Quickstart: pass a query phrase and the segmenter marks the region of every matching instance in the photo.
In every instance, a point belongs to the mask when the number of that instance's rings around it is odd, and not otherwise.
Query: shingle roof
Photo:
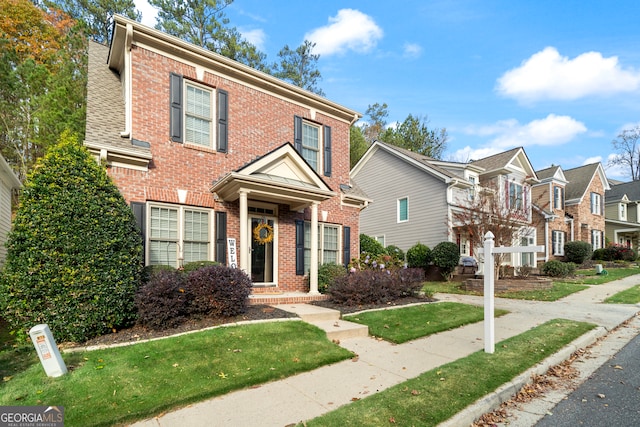
[[[516,147],[516,148],[500,153],[480,159],[472,161],[472,164],[485,168],[488,172],[503,168],[511,161],[521,148],[522,147]]]
[[[560,166],[557,166],[553,165],[553,166],[537,171],[536,172],[537,177],[541,180],[552,178],[556,173]]]
[[[565,170],[564,175],[568,182],[565,188],[565,196],[566,200],[578,199],[582,197],[586,192],[592,179],[594,176],[600,164],[598,163],[595,163],[571,169]]]
[[[605,202],[615,202],[620,201],[625,194],[630,201],[640,201],[640,181],[632,181],[630,182],[622,183],[611,186],[610,190],[605,191]]]
[[[108,68],[106,61],[109,53],[108,47],[92,41],[89,42],[88,57],[87,106],[85,144],[92,146],[102,146],[113,149],[125,149],[129,152],[137,152],[148,155],[150,149],[134,145],[130,139],[121,137],[119,133],[125,130],[125,107],[119,75]]]
[[[387,148],[395,151],[413,159],[420,163],[445,176],[449,178],[461,178],[460,176],[453,173],[447,170],[432,163],[435,159],[406,149],[389,144],[378,141],[378,144]]]

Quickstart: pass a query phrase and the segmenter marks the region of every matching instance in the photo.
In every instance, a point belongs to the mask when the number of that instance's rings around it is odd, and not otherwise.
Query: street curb
[[[585,348],[594,343],[599,338],[606,335],[609,332],[605,327],[599,326],[582,335],[560,350],[518,376],[512,380],[504,384],[493,392],[486,395],[456,414],[451,418],[439,424],[438,427],[455,427],[471,425],[474,421],[484,414],[492,411],[499,407],[502,403],[510,399],[525,385],[531,380],[532,375],[540,375],[544,373],[551,367],[559,364],[568,359],[578,349]]]

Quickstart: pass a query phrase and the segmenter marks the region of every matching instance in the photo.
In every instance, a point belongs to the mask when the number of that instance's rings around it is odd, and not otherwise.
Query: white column
[[[495,347],[494,305],[494,252],[494,234],[490,231],[485,234],[484,247],[484,336],[485,344],[484,348],[486,353],[494,353]]]
[[[311,222],[310,263],[310,275],[309,279],[310,287],[309,294],[319,294],[318,287],[318,249],[319,245],[318,238],[318,202],[313,202],[311,208]]]
[[[251,242],[249,237],[248,222],[248,192],[241,190],[239,193],[239,198],[240,238],[240,242],[238,246],[240,250],[240,269],[241,269],[248,273],[249,260],[249,256],[251,249]]]

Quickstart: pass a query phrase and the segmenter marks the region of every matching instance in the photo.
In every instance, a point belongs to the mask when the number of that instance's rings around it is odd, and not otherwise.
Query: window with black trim
[[[340,226],[323,223],[318,223],[318,261],[319,265],[330,263],[340,264]],[[308,272],[310,268],[311,244],[311,223],[305,221],[304,226],[304,271]]]
[[[300,116],[294,116],[294,147],[313,169],[317,172],[327,176],[331,176],[332,162],[332,140],[331,127],[305,120]]]
[[[228,93],[224,90],[212,88],[185,78],[172,72],[170,78],[170,134],[172,141],[210,148],[222,152],[226,152],[228,143],[227,127],[228,117]]]

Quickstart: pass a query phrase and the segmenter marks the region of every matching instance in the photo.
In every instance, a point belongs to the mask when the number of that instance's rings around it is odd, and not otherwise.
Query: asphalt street
[[[640,426],[640,335],[638,335],[598,369],[582,384],[565,399],[560,402],[534,426],[539,427],[611,426],[624,427]]]

